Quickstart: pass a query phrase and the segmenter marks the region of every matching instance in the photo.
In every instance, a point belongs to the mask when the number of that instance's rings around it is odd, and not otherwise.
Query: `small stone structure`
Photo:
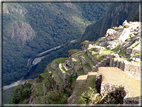
[[[52,60],[51,67],[54,69],[58,68],[59,65],[53,61]]]

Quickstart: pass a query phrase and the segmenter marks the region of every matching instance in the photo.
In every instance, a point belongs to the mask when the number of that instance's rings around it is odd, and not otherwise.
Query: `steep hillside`
[[[27,63],[29,58],[33,58],[34,57],[39,53],[46,50],[53,48],[53,47],[67,43],[75,39],[79,39],[82,34],[83,34],[85,27],[95,21],[96,22],[99,18],[103,17],[106,13],[105,13],[108,7],[108,3],[54,3],[3,3],[3,85],[9,84],[18,80],[27,73],[28,69]],[[52,58],[57,58],[56,54],[54,54]],[[46,63],[50,63],[49,59]],[[60,55],[64,54],[63,51]],[[93,16],[92,18],[90,17]]]
[[[98,38],[103,36],[107,30],[109,28],[113,26],[117,26],[123,23],[124,20],[128,20],[128,21],[132,20],[135,21],[139,21],[139,14],[138,16],[139,4],[137,3],[111,3],[111,4],[107,12],[106,16],[101,19],[95,23],[92,24],[88,26],[85,30],[84,34],[82,36],[81,41],[88,40],[94,40],[98,39]]]
[[[139,104],[140,90],[140,60],[141,56],[140,51],[140,36],[141,22],[129,22],[129,23],[125,20],[122,25],[108,29],[105,35],[94,42],[92,41],[85,41],[81,43],[82,49],[73,49],[68,52],[69,58],[62,58],[54,59],[51,63],[47,65],[43,73],[38,76],[38,78],[34,79],[27,80],[24,84],[22,84],[15,88],[14,95],[12,102],[17,104],[78,104]]]

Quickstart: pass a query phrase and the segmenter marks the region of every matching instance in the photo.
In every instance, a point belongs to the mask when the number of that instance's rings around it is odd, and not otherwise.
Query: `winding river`
[[[45,59],[46,54],[47,56],[49,52],[55,51],[63,47],[65,45],[60,45],[55,47],[40,53],[35,56],[35,58],[31,59],[33,58],[29,58],[28,61],[27,65],[29,65],[29,69],[27,73],[24,77],[30,72],[32,68],[38,64],[44,57]],[[10,84],[10,85],[3,86],[3,90],[4,90],[14,87],[18,86],[20,84],[24,84],[26,80],[23,80],[23,78],[15,82]],[[75,43],[78,41],[76,39],[71,41],[68,43],[72,43],[70,44]]]

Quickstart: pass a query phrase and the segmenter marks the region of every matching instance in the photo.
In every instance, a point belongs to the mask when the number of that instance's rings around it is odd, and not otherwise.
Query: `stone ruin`
[[[129,80],[125,85],[122,81],[122,83],[120,82],[124,79],[125,81],[125,76],[123,75],[128,75],[126,74],[121,70],[115,67],[100,67],[97,73],[96,81],[95,86],[95,88],[98,90],[96,91],[102,95],[100,96],[107,96],[105,95],[112,96],[113,99],[110,99],[115,101],[120,100],[118,101],[122,104],[139,104],[139,98],[135,98],[135,95],[131,93],[133,93],[133,92],[130,88],[136,89],[138,87],[128,87],[129,83]],[[106,100],[106,104],[108,103],[109,105],[110,100]],[[118,77],[117,72],[120,76],[117,81],[116,79]],[[138,93],[137,91],[137,94],[141,95],[140,94],[140,88]],[[113,71],[117,73],[114,75]],[[109,73],[112,72],[111,74],[113,75],[110,75]],[[123,76],[121,76],[122,74]]]

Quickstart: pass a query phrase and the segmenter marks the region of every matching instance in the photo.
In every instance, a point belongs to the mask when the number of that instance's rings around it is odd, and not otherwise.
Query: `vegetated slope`
[[[77,3],[3,3],[3,85],[9,84],[19,79],[24,75],[26,74],[28,70],[27,63],[28,59],[34,57],[39,53],[46,50],[65,43],[70,41],[71,40],[80,38],[84,31],[85,27],[95,21],[104,16],[106,11],[108,7],[108,3],[81,3],[83,4]],[[91,19],[91,16],[95,16],[93,17]],[[93,13],[97,13],[96,15]],[[62,53],[59,54],[63,54],[63,51]]]
[[[141,22],[130,22],[124,21],[122,26],[116,27],[111,28],[113,29],[108,29],[105,35],[94,42],[92,41],[85,41],[81,43],[82,49],[73,49],[68,52],[69,57],[63,58],[54,59],[51,63],[47,65],[43,73],[38,76],[38,78],[34,79],[27,80],[24,85],[20,85],[15,88],[14,95],[12,102],[18,104],[139,104],[140,88],[140,55],[141,57],[140,50],[140,36]]]
[[[89,40],[95,40],[102,36],[109,27],[113,26],[117,26],[119,21],[119,25],[120,24],[125,20],[125,18],[128,20],[132,19],[134,21],[138,21],[139,17],[138,12],[138,4],[136,3],[111,3],[108,11],[106,15],[101,19],[95,23],[87,27],[86,30],[79,41],[80,42],[78,42],[74,44],[66,44],[65,47],[55,52],[50,53],[50,59],[49,57],[45,57],[37,66],[35,72],[32,74],[34,78],[35,75],[39,75],[41,71],[43,71],[46,66],[47,63],[51,62],[54,58],[63,57],[67,57],[67,55],[66,53],[71,49],[75,49],[73,48],[79,49],[80,47],[80,43],[86,39]],[[81,9],[83,9],[82,14],[84,17],[88,17],[91,20],[93,20],[91,16],[92,15],[95,19],[99,14],[96,10],[100,7],[92,9],[92,11],[87,10],[89,9],[89,6],[95,5],[95,7],[98,5],[90,3],[90,5],[88,6],[84,6],[83,4],[79,3],[79,4],[75,6],[79,6],[84,8]],[[91,13],[86,16],[86,14],[84,14],[85,11],[90,11],[88,12]],[[104,4],[100,5],[105,7],[105,5]],[[110,17],[110,15],[113,15],[113,17]],[[95,17],[94,15],[98,14]],[[74,7],[72,6],[71,6],[69,7]],[[124,9],[119,9],[122,8]],[[92,13],[95,12],[94,14]],[[28,78],[30,78],[29,76]]]
[[[109,8],[106,16],[95,23],[88,26],[87,27],[83,35],[82,36],[81,41],[88,40],[95,40],[104,35],[107,29],[113,26],[117,26],[122,24],[124,20],[126,20],[131,21],[129,20],[138,21],[139,19],[138,11],[139,9],[139,4],[137,3],[111,3],[110,7]]]

